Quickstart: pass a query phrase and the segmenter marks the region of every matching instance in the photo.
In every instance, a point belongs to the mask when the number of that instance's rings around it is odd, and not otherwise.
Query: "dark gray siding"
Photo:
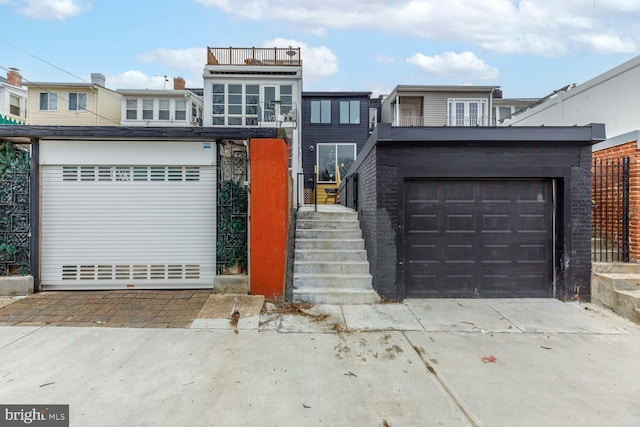
[[[370,93],[366,92],[346,93],[319,92],[307,93],[302,93],[302,166],[305,173],[313,173],[316,162],[316,143],[354,143],[358,146],[356,150],[358,154],[368,138],[369,102]],[[331,100],[331,124],[311,124],[311,100]],[[340,124],[340,101],[347,100],[360,100],[360,124]],[[309,150],[312,145],[313,151]]]

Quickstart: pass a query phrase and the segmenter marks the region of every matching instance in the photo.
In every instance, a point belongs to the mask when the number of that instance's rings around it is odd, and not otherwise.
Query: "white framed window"
[[[212,119],[212,123],[214,126],[219,125],[225,125],[225,84],[212,84],[212,103],[213,107],[212,112],[213,117]]]
[[[487,103],[487,99],[458,99],[450,98],[448,101],[448,126],[487,126],[489,122]]]
[[[138,113],[137,109],[138,107],[138,103],[137,99],[127,99],[126,102],[126,119],[129,120],[137,120],[138,118]]]
[[[10,94],[9,98],[10,104],[10,109],[9,111],[11,115],[17,116],[21,116],[21,98],[15,95],[11,94]]]
[[[349,143],[343,144],[319,143],[317,146],[317,181],[321,183],[336,183],[339,175],[341,180],[356,159],[356,144]]]
[[[142,101],[142,119],[145,120],[153,120],[154,115],[153,117],[154,101],[152,100],[147,99]]]
[[[243,126],[243,119],[242,115],[243,111],[243,94],[242,96],[243,84],[229,84],[227,90],[228,94],[227,99],[227,107],[228,115],[227,120],[229,126]]]
[[[310,123],[315,124],[331,124],[331,100],[311,100],[310,102],[311,112]]]
[[[249,126],[254,126],[258,125],[258,116],[260,96],[260,86],[256,84],[247,84],[245,87],[245,124]]]
[[[346,100],[344,101],[340,101],[340,124],[360,124],[360,101],[356,100]]]
[[[170,100],[159,100],[158,104],[159,106],[158,119],[161,120],[170,120]]]
[[[39,108],[41,111],[56,110],[58,109],[58,96],[57,92],[44,92],[39,94]]]
[[[70,111],[87,110],[87,93],[69,93],[68,104],[68,108]]]
[[[186,100],[176,100],[175,103],[175,120],[179,120],[182,121],[186,120]]]

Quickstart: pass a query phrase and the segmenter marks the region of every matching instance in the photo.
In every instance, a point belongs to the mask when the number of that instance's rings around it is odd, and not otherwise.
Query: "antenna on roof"
[[[166,90],[166,84],[169,80],[167,76],[168,75],[155,75],[161,77],[165,78],[164,79],[163,88],[163,90]]]

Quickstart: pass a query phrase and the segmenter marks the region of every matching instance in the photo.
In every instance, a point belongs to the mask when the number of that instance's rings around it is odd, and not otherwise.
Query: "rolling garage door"
[[[547,180],[405,180],[404,281],[405,297],[552,297],[553,235],[553,199],[552,182]]]
[[[98,165],[76,164],[54,165],[46,164],[42,166],[41,278],[43,289],[192,288],[212,288],[215,272],[215,165],[104,164]],[[167,162],[183,158],[186,145],[175,150],[168,147],[155,147],[155,161],[163,151]],[[99,157],[100,149],[96,149],[93,158],[108,162],[113,156]],[[125,156],[130,161],[142,156]],[[154,155],[147,155],[147,159],[154,160]]]

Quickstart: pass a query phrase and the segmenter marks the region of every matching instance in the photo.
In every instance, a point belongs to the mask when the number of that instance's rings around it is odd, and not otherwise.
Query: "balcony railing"
[[[470,116],[448,116],[448,126],[464,127],[489,126],[489,116],[475,115]]]
[[[290,46],[286,48],[232,48],[234,47],[223,48],[207,47],[207,65],[249,65],[253,66],[257,65],[270,66],[301,66],[301,49]]]
[[[425,126],[424,122],[424,118],[421,116],[401,116],[393,121],[393,126],[406,127],[420,127]]]
[[[258,116],[260,125],[282,127],[296,127],[297,123],[297,112],[296,103],[274,102],[269,103],[261,103],[259,107]]]

